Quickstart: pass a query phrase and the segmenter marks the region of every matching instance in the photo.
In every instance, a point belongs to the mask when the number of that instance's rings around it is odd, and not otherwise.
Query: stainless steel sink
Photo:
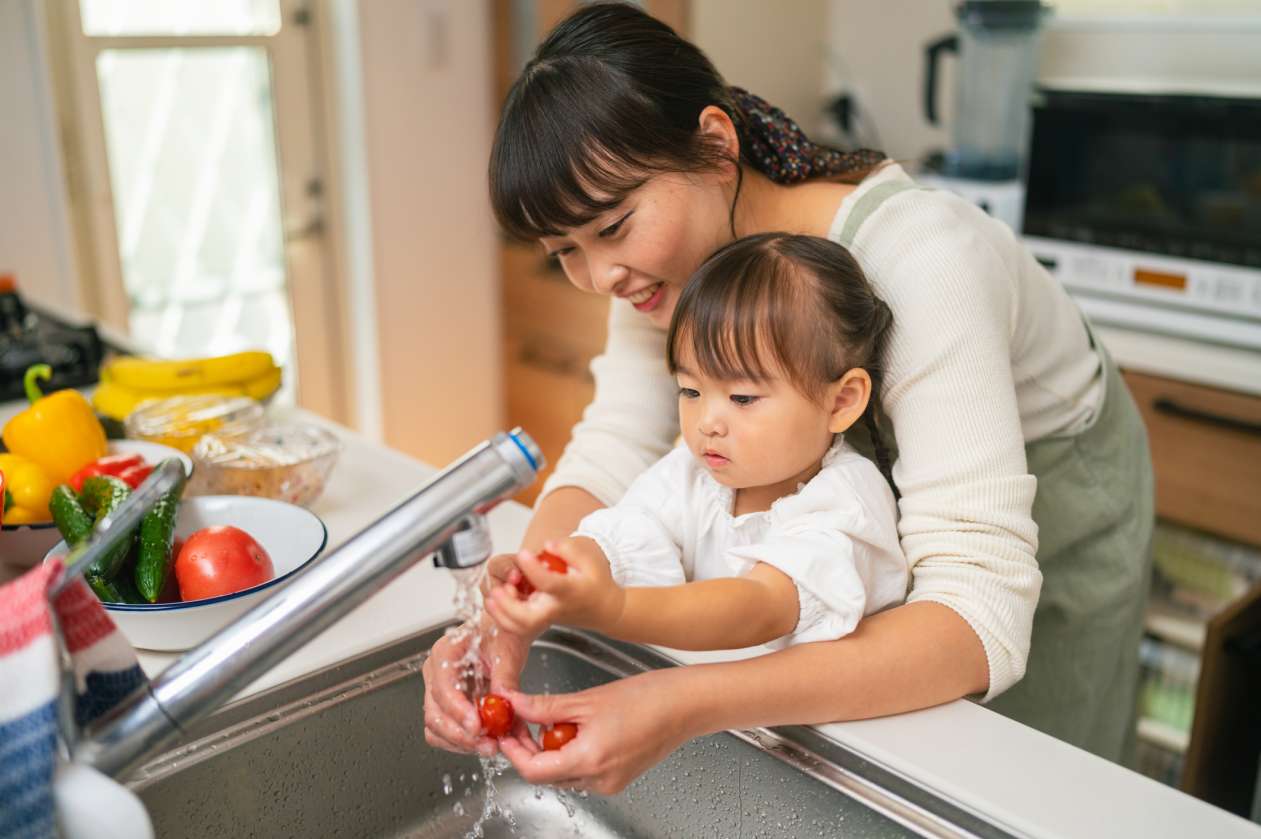
[[[462,837],[473,826],[484,807],[486,785],[480,761],[430,748],[423,740],[421,664],[440,631],[417,635],[227,707],[193,727],[183,745],[145,764],[127,779],[151,811],[158,837]],[[485,822],[486,837],[774,837],[1011,836],[1011,832],[807,729],[790,728],[722,733],[691,742],[616,797],[585,796],[529,786],[510,770],[495,779],[496,799],[515,821],[515,827],[499,816]],[[584,688],[670,662],[652,652],[583,633],[554,629],[535,644],[525,676],[525,690],[561,692]]]

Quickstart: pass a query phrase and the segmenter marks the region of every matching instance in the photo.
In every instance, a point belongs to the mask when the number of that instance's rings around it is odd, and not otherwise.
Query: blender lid
[[[956,6],[956,14],[962,24],[989,29],[1034,29],[1052,8],[1038,0],[964,0]]]

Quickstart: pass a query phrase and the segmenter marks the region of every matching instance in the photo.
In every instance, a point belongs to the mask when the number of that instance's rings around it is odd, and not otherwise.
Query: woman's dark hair
[[[667,336],[667,363],[672,374],[679,372],[681,351],[685,351],[705,376],[721,380],[739,379],[762,380],[779,370],[804,396],[819,402],[826,387],[852,368],[864,368],[872,380],[872,392],[863,419],[871,435],[877,463],[894,489],[889,453],[880,434],[878,415],[885,347],[892,322],[890,307],[878,297],[848,249],[822,237],[769,233],[741,238],[719,249],[691,276],[676,305]]]
[[[756,143],[756,132],[783,114],[750,116],[739,102],[762,101],[728,86],[704,53],[665,24],[627,3],[612,2],[587,5],[560,23],[545,39],[510,90],[503,107],[490,159],[489,180],[492,205],[500,225],[516,239],[535,239],[581,225],[615,206],[652,176],[668,172],[713,171],[732,160],[726,151],[698,131],[699,114],[710,104],[721,108],[731,117],[738,131],[741,162],[771,176],[777,139]],[[880,154],[867,152],[835,179],[857,184],[873,167]],[[802,155],[842,154],[810,143],[797,133],[791,143],[798,162]],[[730,211],[731,233],[743,170],[738,168],[736,195]]]

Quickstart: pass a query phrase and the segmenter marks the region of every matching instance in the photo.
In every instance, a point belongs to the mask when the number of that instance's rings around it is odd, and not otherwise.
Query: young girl
[[[744,238],[716,252],[688,283],[675,309],[668,336],[668,366],[679,385],[679,416],[684,442],[636,479],[618,505],[587,515],[571,538],[547,546],[569,564],[565,573],[554,573],[528,550],[520,553],[517,567],[537,590],[525,599],[508,583],[494,587],[486,607],[501,628],[532,636],[554,622],[583,626],[627,641],[701,650],[833,640],[851,632],[864,615],[904,601],[909,569],[899,543],[892,486],[877,466],[844,443],[843,433],[862,418],[874,429],[872,409],[880,376],[880,357],[892,317],[846,249],[823,238],[773,233]]]

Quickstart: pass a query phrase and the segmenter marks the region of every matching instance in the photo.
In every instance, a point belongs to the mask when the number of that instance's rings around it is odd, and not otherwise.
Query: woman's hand
[[[625,601],[625,591],[613,580],[607,559],[595,541],[581,537],[546,542],[545,550],[563,559],[567,566],[564,573],[558,573],[532,552],[523,550],[516,557],[517,574],[522,575],[536,590],[524,598],[515,586],[519,578],[507,572],[504,582],[493,586],[486,604],[487,611],[498,625],[511,632],[527,635],[537,635],[555,622],[609,632],[621,616]]]
[[[500,749],[495,740],[485,735],[476,706],[470,698],[476,684],[489,680],[490,692],[505,694],[516,690],[533,638],[504,631],[485,619],[481,625],[482,636],[479,659],[471,674],[462,662],[473,640],[473,632],[465,625],[449,631],[433,647],[423,666],[425,734],[427,742],[432,746],[455,752],[475,752],[488,757]],[[511,735],[503,740],[513,740],[523,750],[537,750],[523,719],[518,718]]]
[[[551,784],[590,790],[603,795],[615,795],[693,736],[686,721],[689,715],[683,712],[685,668],[647,672],[574,694],[526,695],[515,691],[505,694],[513,704],[517,717],[541,724],[571,722],[578,725],[577,736],[557,751],[532,749],[518,740],[502,740],[500,749],[526,781],[535,784]]]

